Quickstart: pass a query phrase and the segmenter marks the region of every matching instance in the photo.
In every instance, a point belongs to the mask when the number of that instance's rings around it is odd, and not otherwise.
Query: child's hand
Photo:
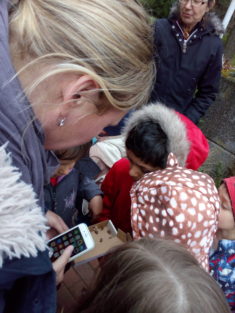
[[[64,232],[69,229],[68,228],[68,227],[60,216],[50,210],[48,210],[46,214],[47,221],[48,225],[50,228],[47,232],[47,235],[49,239],[52,238],[60,233]]]
[[[103,207],[103,203],[102,198],[100,195],[98,195],[94,197],[90,200],[89,205],[89,207],[92,213],[92,222],[95,222],[99,216],[102,211]]]

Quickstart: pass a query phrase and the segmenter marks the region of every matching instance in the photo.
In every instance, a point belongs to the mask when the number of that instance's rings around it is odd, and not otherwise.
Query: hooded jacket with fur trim
[[[130,117],[127,122],[123,130],[124,137],[126,137],[130,130],[142,122],[151,121],[160,125],[162,129],[165,133],[168,139],[167,147],[168,153],[173,152],[177,158],[180,165],[185,167],[185,162],[189,152],[190,145],[189,141],[187,137],[186,129],[184,124],[174,110],[171,110],[160,103],[154,103],[144,107],[140,110],[135,111]]]
[[[125,137],[129,131],[143,121],[148,121],[150,120],[155,123],[159,123],[164,132],[167,134],[168,140],[168,152],[174,152],[180,161],[181,166],[190,169],[198,170],[199,165],[200,167],[207,157],[209,150],[208,142],[199,128],[185,116],[170,109],[160,103],[157,103],[144,107],[140,110],[132,113],[127,123],[124,133]],[[130,220],[130,210],[131,206],[130,191],[134,182],[132,178],[129,174],[130,166],[129,160],[122,158],[112,166],[102,183],[101,188],[104,194],[103,201],[103,210],[99,218],[100,221],[111,219],[115,226],[126,232],[132,233],[132,230]],[[186,155],[187,156],[186,163],[185,161]]]
[[[215,99],[219,86],[221,67],[222,69],[222,43],[219,35],[224,32],[221,22],[215,14],[210,12],[206,14],[201,22],[197,24],[195,28],[187,40],[184,38],[182,30],[178,22],[179,14],[179,9],[178,4],[173,6],[169,18],[157,20],[154,26],[155,30],[155,37],[157,72],[157,77],[151,97],[151,101],[160,101],[166,105],[185,115],[195,123],[197,123]]]

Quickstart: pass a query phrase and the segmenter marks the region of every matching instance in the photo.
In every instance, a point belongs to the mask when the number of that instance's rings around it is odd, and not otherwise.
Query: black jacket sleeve
[[[87,201],[89,201],[94,197],[98,195],[104,196],[103,195],[103,193],[99,187],[94,180],[86,176],[81,174],[82,175],[81,184],[81,192],[83,193],[84,197]]]
[[[205,71],[198,82],[197,86],[197,90],[193,99],[191,103],[188,107],[184,113],[187,117],[191,119],[195,124],[198,123],[199,119],[203,116],[211,104],[215,101],[216,95],[219,90],[219,85],[221,73],[222,63],[222,45],[221,41],[218,47],[217,52],[212,58]]]

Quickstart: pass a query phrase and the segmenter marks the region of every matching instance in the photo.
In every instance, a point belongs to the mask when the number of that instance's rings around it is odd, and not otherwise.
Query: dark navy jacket
[[[18,259],[9,260],[5,261],[3,266],[0,270],[0,312],[9,313],[55,313],[56,308],[55,287],[56,286],[55,279],[55,274],[52,270],[52,266],[47,251],[43,252],[38,252],[38,256],[34,258],[30,257],[31,258],[22,257]]]
[[[157,65],[157,76],[154,88],[151,97],[152,102],[157,100],[185,115],[195,123],[197,123],[215,99],[219,86],[220,75],[222,64],[222,47],[221,40],[216,33],[216,28],[218,23],[218,18],[211,13],[209,13],[207,20],[199,23],[186,41],[183,36],[181,29],[174,14],[168,19],[163,19],[157,20],[154,26],[155,30],[156,61]]]

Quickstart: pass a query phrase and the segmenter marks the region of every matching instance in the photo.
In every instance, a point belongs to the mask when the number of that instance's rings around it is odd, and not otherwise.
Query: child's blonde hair
[[[91,291],[85,301],[80,306],[76,312],[85,313],[129,313],[133,312],[138,313],[186,313],[190,312],[199,313],[229,313],[230,311],[223,294],[219,287],[213,278],[201,268],[196,260],[186,249],[170,240],[157,239],[153,240],[145,238],[138,241],[131,242],[119,247],[109,256],[104,261],[93,291]]]
[[[90,142],[87,143],[66,149],[56,150],[54,152],[59,160],[66,161],[76,161],[84,157],[88,156],[90,147],[91,147],[92,143]]]
[[[11,8],[10,21],[10,29],[17,41],[17,51],[21,56],[29,55],[35,60],[46,60],[56,65],[35,83],[34,87],[44,79],[56,74],[67,72],[90,75],[99,85],[112,106],[121,109],[129,109],[146,103],[150,93],[155,74],[155,69],[153,57],[152,32],[148,17],[142,6],[132,0],[21,0]]]

